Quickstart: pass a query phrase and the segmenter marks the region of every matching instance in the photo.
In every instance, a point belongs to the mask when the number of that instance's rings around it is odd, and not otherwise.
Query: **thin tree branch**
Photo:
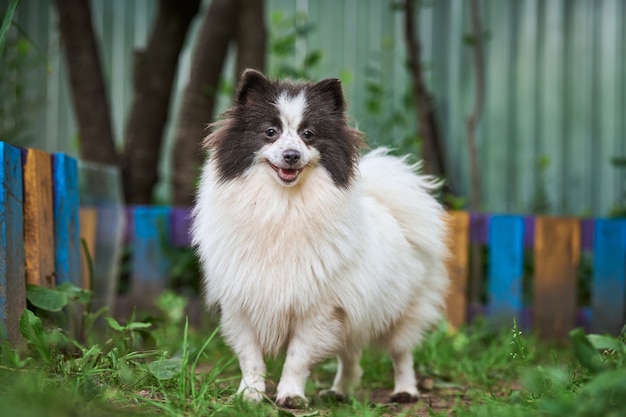
[[[419,38],[419,1],[413,0],[404,0],[405,38],[407,45],[407,52],[409,69],[412,80],[414,101],[416,106],[416,118],[418,122],[418,128],[422,143],[422,157],[424,161],[424,168],[427,173],[439,176],[446,176],[445,158],[442,144],[439,135],[435,113],[434,101],[426,86],[421,64],[421,48]],[[414,6],[417,1],[417,8]]]
[[[480,5],[478,0],[471,0],[470,4],[471,8],[471,18],[474,42],[473,47],[473,56],[475,72],[475,98],[473,110],[467,121],[467,136],[470,155],[471,199],[471,209],[474,211],[480,211],[482,203],[482,191],[478,159],[479,158],[475,134],[476,129],[482,113],[484,98],[484,74],[483,41],[482,26],[480,14]]]

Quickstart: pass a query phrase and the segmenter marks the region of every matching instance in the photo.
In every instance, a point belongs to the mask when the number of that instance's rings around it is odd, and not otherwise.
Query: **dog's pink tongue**
[[[298,173],[296,169],[284,169],[282,168],[278,170],[278,173],[281,179],[285,181],[292,181],[296,179]]]

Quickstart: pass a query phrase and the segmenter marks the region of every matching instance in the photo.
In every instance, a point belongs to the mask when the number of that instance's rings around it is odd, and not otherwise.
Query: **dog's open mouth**
[[[302,170],[303,169],[281,168],[276,166],[269,162],[268,163],[272,168],[278,175],[281,180],[286,183],[290,183],[295,181]]]

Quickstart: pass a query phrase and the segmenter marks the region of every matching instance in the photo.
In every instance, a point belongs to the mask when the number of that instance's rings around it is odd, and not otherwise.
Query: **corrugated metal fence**
[[[530,212],[541,206],[550,213],[573,215],[605,215],[616,203],[626,204],[626,174],[610,165],[611,158],[626,155],[626,2],[619,0],[484,0],[483,9],[486,38],[486,93],[485,110],[478,134],[485,199],[484,208],[492,212]],[[309,69],[314,78],[339,75],[344,81],[355,123],[368,134],[370,143],[390,144],[407,149],[407,129],[413,126],[411,110],[405,105],[408,89],[401,14],[392,8],[392,1],[372,0],[267,0],[268,22],[281,10],[286,18],[301,11],[316,28],[298,41],[293,63],[299,64],[310,50],[322,52],[321,62]],[[16,88],[3,92],[2,101],[20,99],[21,140],[45,150],[75,153],[76,133],[54,15],[49,1],[21,0],[16,21],[38,48],[29,58],[2,69]],[[436,97],[443,135],[446,141],[451,184],[460,195],[468,196],[469,181],[465,123],[474,96],[471,48],[464,40],[469,31],[469,2],[461,0],[424,0],[420,20],[424,62],[428,81]],[[144,46],[156,8],[155,0],[117,1],[93,0],[94,19],[100,39],[117,137],[121,140],[124,121],[131,97],[130,72],[133,48]],[[184,87],[189,65],[189,47],[181,63],[177,92]],[[161,166],[167,179],[169,162],[166,158]],[[14,118],[0,123],[5,132]],[[170,122],[167,137],[171,139],[174,122]],[[7,0],[0,0],[0,9],[6,9]]]

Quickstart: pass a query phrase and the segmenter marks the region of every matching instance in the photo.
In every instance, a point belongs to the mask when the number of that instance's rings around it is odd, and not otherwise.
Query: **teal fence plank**
[[[170,234],[170,207],[158,206],[139,206],[132,209],[133,227],[133,234],[131,238],[132,262],[132,283],[133,293],[140,295],[157,292],[163,289],[168,282],[169,266],[169,260],[165,248],[169,246]]]
[[[626,313],[626,220],[597,219],[595,223],[594,250],[592,296],[592,314],[591,329],[597,333],[608,333],[618,334],[625,323]]]
[[[23,184],[21,154],[21,150],[0,141],[0,341],[7,339],[13,343],[19,339],[19,319],[26,305],[25,288],[23,216]]]
[[[522,286],[524,251],[524,218],[520,216],[513,216],[504,215],[491,217],[489,229],[489,262],[488,275],[489,315],[492,322],[497,325],[511,325],[514,317],[520,324],[522,313]]]
[[[80,241],[79,208],[78,165],[75,158],[56,152],[52,157],[53,181],[53,202],[55,246],[55,271],[57,284],[68,282],[81,286],[81,248]]]

